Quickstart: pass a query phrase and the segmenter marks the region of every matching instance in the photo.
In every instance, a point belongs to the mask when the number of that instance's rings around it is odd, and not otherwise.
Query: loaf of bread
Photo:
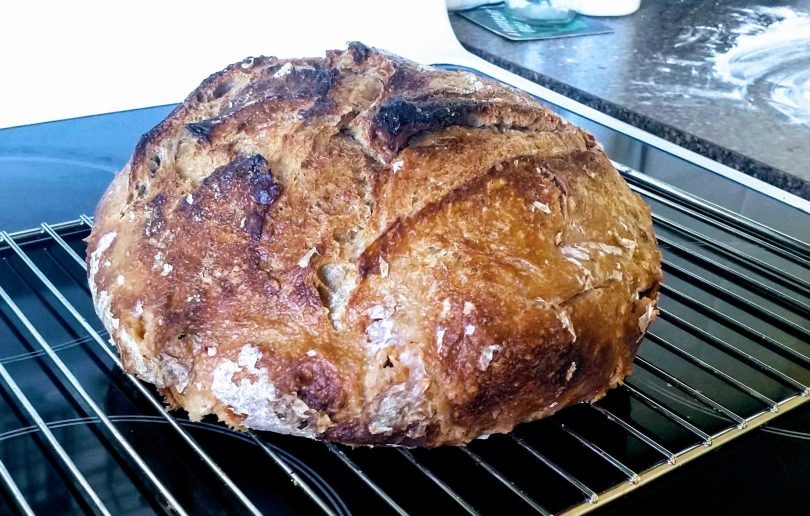
[[[526,94],[470,73],[429,68],[356,43],[318,59],[249,58],[209,77],[161,123],[144,135],[100,202],[88,244],[88,276],[96,309],[118,350],[126,371],[157,386],[171,407],[185,409],[194,421],[212,413],[233,428],[267,430],[356,445],[433,446],[464,443],[484,434],[509,431],[518,423],[545,417],[571,404],[598,399],[628,375],[641,338],[654,316],[662,272],[648,207],[630,190],[590,134],[564,120]]]

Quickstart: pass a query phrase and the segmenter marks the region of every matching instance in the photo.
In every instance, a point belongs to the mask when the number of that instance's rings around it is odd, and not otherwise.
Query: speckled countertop
[[[644,0],[641,9],[632,16],[603,20],[615,30],[610,34],[525,42],[510,42],[454,14],[450,18],[460,42],[474,53],[502,67],[627,122],[810,200],[810,7],[810,0],[795,1],[788,6],[783,2],[751,1]]]

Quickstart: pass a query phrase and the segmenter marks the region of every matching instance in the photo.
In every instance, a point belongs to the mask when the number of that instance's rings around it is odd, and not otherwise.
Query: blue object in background
[[[0,130],[0,228],[11,232],[36,227],[42,222],[56,222],[76,219],[82,212],[91,216],[98,201],[116,173],[126,164],[140,136],[159,122],[173,109],[174,105],[149,108],[45,123]]]

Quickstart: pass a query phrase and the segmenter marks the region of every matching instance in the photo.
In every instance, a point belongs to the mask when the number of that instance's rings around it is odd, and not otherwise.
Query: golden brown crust
[[[429,69],[356,43],[319,59],[250,58],[211,76],[169,116],[141,139],[130,162],[115,179],[98,207],[88,249],[88,274],[96,308],[130,372],[157,385],[172,405],[185,408],[195,420],[212,412],[232,426],[258,428],[348,443],[429,446],[464,443],[482,434],[508,431],[519,422],[543,417],[571,404],[598,398],[628,375],[640,339],[654,315],[661,266],[647,206],[631,192],[589,134],[565,122],[526,94],[467,73]]]

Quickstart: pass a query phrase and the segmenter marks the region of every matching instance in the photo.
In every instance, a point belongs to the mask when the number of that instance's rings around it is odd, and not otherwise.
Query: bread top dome
[[[528,95],[470,73],[428,68],[353,42],[348,49],[309,59],[249,58],[209,77],[162,122],[141,138],[129,163],[117,176],[99,205],[88,245],[88,275],[96,309],[118,347],[126,370],[159,387],[171,405],[185,408],[193,420],[213,413],[230,425],[295,434],[353,444],[441,445],[463,443],[485,433],[508,431],[518,423],[547,415],[573,403],[597,398],[627,375],[642,334],[654,316],[661,270],[648,208],[625,184],[590,134],[568,123]]]

